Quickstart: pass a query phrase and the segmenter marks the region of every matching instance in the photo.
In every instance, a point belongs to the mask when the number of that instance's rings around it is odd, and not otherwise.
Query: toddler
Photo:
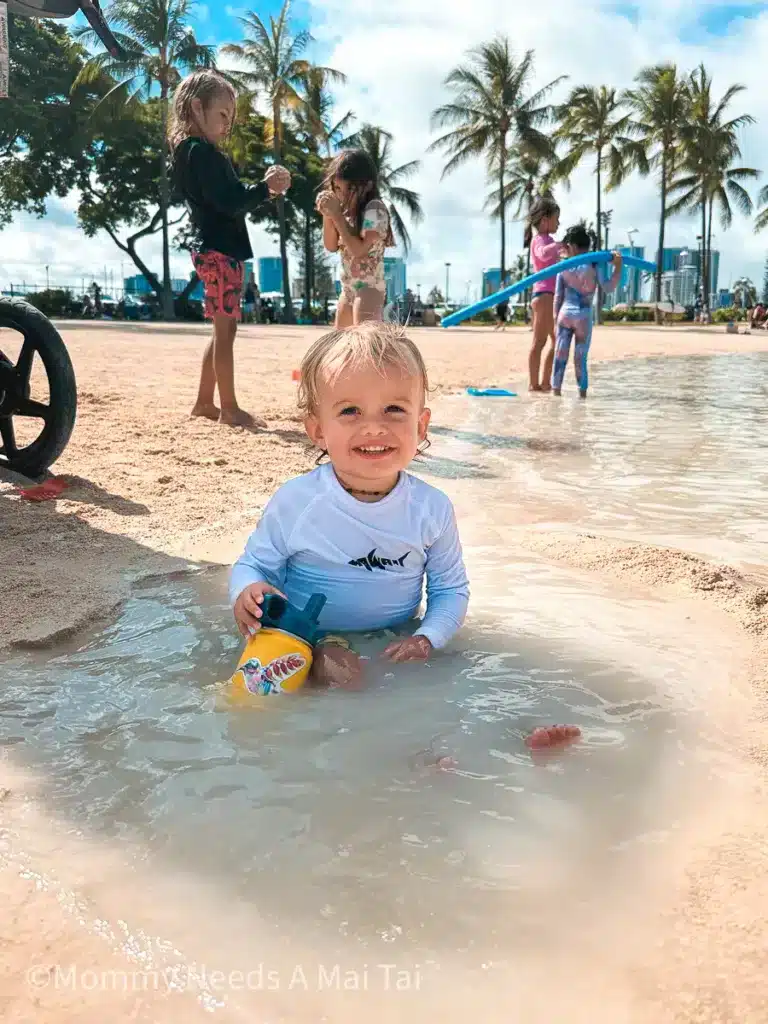
[[[330,461],[284,484],[271,499],[231,574],[230,593],[235,619],[244,636],[259,628],[264,593],[279,593],[301,608],[313,593],[322,592],[328,597],[319,622],[326,635],[317,646],[312,670],[314,681],[354,687],[361,678],[360,661],[347,639],[336,634],[399,627],[416,620],[426,580],[426,614],[408,637],[389,644],[384,655],[395,662],[426,661],[435,649],[443,647],[463,624],[468,604],[469,588],[453,506],[444,493],[405,471],[426,439],[431,412],[425,405],[429,382],[421,354],[413,342],[395,325],[372,321],[324,335],[309,349],[302,363],[299,400],[309,438]]]
[[[604,264],[588,264],[571,270],[563,271],[557,276],[554,308],[557,326],[557,335],[554,364],[552,374],[552,392],[560,397],[572,339],[575,343],[574,366],[581,399],[587,398],[588,380],[587,361],[593,327],[592,310],[594,296],[599,284],[604,291],[611,291],[617,286],[620,277],[623,263],[620,253],[613,252],[613,275],[605,282]],[[563,242],[567,257],[572,257],[589,251],[591,243],[589,234],[583,225],[577,225],[566,232]]]
[[[325,249],[340,253],[342,294],[337,308],[335,327],[342,328],[368,320],[381,320],[386,294],[384,267],[384,251],[395,244],[388,210],[380,195],[376,167],[368,154],[360,149],[343,150],[331,163],[324,183],[325,187],[317,198],[317,209],[323,216],[323,234]]]
[[[536,283],[533,287],[532,307],[533,321],[533,339],[529,357],[529,390],[534,392],[548,390],[554,355],[554,330],[553,299],[555,286],[553,277]],[[530,246],[531,261],[534,273],[558,263],[562,244],[556,241],[551,235],[558,230],[560,212],[558,204],[551,197],[545,196],[536,198],[531,207],[528,218],[528,226],[524,241],[526,246]],[[541,356],[549,338],[551,343],[548,349],[540,379]]]
[[[271,167],[260,184],[249,187],[240,182],[229,159],[219,148],[232,129],[235,115],[235,91],[228,81],[214,71],[201,70],[184,79],[175,93],[169,138],[173,155],[172,178],[176,191],[187,205],[196,239],[192,256],[195,269],[204,286],[206,317],[213,321],[213,337],[204,354],[198,396],[191,415],[207,417],[232,426],[265,427],[265,422],[252,416],[239,407],[235,394],[233,349],[241,308],[245,261],[253,257],[246,224],[246,215],[272,196],[281,195],[288,189],[291,181],[289,171],[279,166]],[[218,385],[221,408],[216,407],[213,396]]]

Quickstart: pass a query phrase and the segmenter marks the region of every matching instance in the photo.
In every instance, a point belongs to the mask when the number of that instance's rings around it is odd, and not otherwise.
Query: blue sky
[[[237,41],[241,38],[242,31],[238,18],[254,10],[265,21],[271,16],[277,16],[282,6],[281,0],[261,0],[257,3],[249,4],[226,3],[221,4],[219,0],[209,3],[198,2],[194,26],[199,37],[202,42],[218,44]],[[291,16],[292,24],[297,28],[309,27],[310,11],[309,4],[305,2],[296,2],[292,5]]]
[[[359,120],[381,125],[393,134],[393,162],[420,161],[420,170],[409,183],[421,196],[425,220],[411,231],[414,243],[408,266],[408,282],[444,286],[446,261],[451,263],[452,290],[471,296],[480,285],[483,269],[499,265],[499,226],[482,210],[487,188],[483,161],[471,162],[454,176],[442,177],[443,158],[427,151],[433,136],[429,114],[448,97],[443,82],[448,71],[465,58],[467,50],[499,33],[508,35],[516,51],[535,50],[535,83],[538,87],[564,73],[569,79],[551,98],[560,103],[575,83],[628,88],[639,69],[661,61],[673,61],[684,71],[704,63],[712,75],[717,97],[735,82],[746,86],[729,107],[732,116],[747,112],[757,121],[741,133],[742,165],[761,169],[763,177],[750,189],[754,197],[768,179],[768,94],[760,55],[768,51],[768,3],[706,3],[694,0],[550,0],[546,5],[500,4],[498,0],[295,0],[291,14],[294,28],[310,27],[317,43],[310,56],[345,72],[349,84],[336,90],[338,114],[353,110]],[[75,197],[50,201],[48,222],[21,216],[1,234],[0,285],[51,264],[51,281],[65,283],[106,270],[119,277],[125,259],[107,236],[84,240],[74,218]],[[658,191],[655,181],[634,176],[618,190],[603,196],[603,209],[612,209],[611,242],[625,242],[629,231],[652,258],[658,232]],[[752,218],[737,213],[729,230],[715,222],[713,245],[721,251],[721,285],[745,274],[762,283],[768,233],[754,234]],[[280,11],[280,0],[228,4],[225,0],[200,2],[194,27],[201,41],[217,45],[242,38],[236,14],[255,8],[263,19]],[[595,219],[595,168],[587,161],[573,176],[571,190],[559,193],[564,228],[582,218]],[[667,223],[668,246],[694,246],[698,225],[694,217],[678,216]],[[256,227],[251,232],[255,255],[275,255],[275,241]],[[507,263],[516,257],[522,238],[521,224],[509,224]],[[154,267],[161,261],[157,241],[143,243],[142,254]],[[186,258],[173,254],[174,276],[188,274]]]

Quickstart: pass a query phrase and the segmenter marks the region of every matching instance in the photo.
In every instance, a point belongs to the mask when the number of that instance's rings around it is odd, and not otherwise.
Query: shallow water
[[[761,526],[752,522],[766,441],[754,442],[749,480],[738,452],[750,417],[726,402],[705,403],[694,386],[686,402],[678,401],[674,363],[625,364],[595,370],[595,397],[585,405],[539,398],[466,404],[470,422],[460,431],[438,434],[426,475],[467,477],[479,507],[467,552],[473,591],[471,618],[459,641],[427,666],[388,666],[378,656],[388,637],[363,637],[369,679],[363,693],[307,692],[233,710],[218,685],[234,668],[241,648],[226,601],[226,573],[216,570],[140,586],[112,623],[46,651],[15,652],[5,663],[0,701],[0,744],[40,781],[37,797],[66,835],[108,843],[121,862],[116,878],[86,877],[89,911],[73,895],[59,900],[76,919],[147,965],[222,954],[220,930],[229,935],[247,964],[284,957],[298,944],[326,964],[397,963],[414,972],[443,971],[441,1012],[456,1011],[459,976],[550,954],[568,935],[563,913],[578,914],[579,929],[636,886],[639,859],[666,844],[704,794],[714,793],[730,770],[724,725],[707,713],[709,692],[727,685],[734,655],[729,638],[689,627],[685,614],[649,597],[618,595],[606,583],[555,568],[514,549],[515,504],[558,494],[556,513],[603,527],[626,513],[628,527],[706,541],[705,532],[719,530],[734,548],[753,556]],[[579,724],[583,740],[555,757],[531,757],[523,737],[540,723]],[[0,862],[43,878],[19,839],[0,831]],[[674,446],[649,433],[669,429],[671,413],[653,409],[658,402],[678,411]],[[705,373],[710,379],[737,380],[736,369],[718,362]],[[205,993],[208,1009],[225,1011],[235,998]],[[509,1019],[507,1002],[481,1012],[487,1022]],[[169,899],[172,904],[168,937],[154,916]],[[319,1021],[316,1009],[299,1018],[270,1014],[268,1020]],[[711,497],[694,516],[695,489]],[[191,886],[178,895],[168,880],[184,878]],[[645,491],[634,483],[643,465]],[[746,408],[758,406],[758,385]]]
[[[520,513],[552,523],[578,522],[579,528],[679,547],[735,563],[764,564],[768,553],[768,431],[768,352],[677,358],[656,358],[597,363],[591,367],[589,400],[579,401],[569,366],[563,397],[522,395],[514,399],[465,399],[468,419],[460,430],[436,429],[436,435],[449,446],[436,475],[464,477],[463,465],[473,466],[473,475],[483,477],[488,494],[516,507]]]

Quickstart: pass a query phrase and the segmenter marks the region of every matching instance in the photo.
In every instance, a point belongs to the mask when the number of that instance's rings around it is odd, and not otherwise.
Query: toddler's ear
[[[316,447],[321,448],[325,447],[324,437],[320,423],[317,417],[313,415],[308,415],[304,421],[305,430],[309,438]]]
[[[431,409],[425,408],[419,416],[419,442],[425,441],[431,419]]]

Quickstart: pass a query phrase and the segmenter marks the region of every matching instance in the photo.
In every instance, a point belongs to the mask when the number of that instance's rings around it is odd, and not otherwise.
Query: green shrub
[[[34,306],[47,317],[65,317],[74,315],[76,307],[71,291],[67,289],[47,289],[40,292],[29,294],[25,296],[27,302]]]

